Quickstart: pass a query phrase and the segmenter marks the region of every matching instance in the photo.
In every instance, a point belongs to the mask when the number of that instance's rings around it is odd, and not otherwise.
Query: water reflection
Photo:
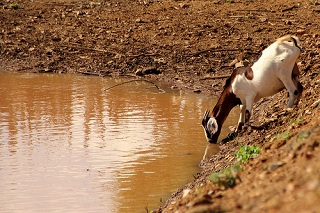
[[[206,107],[213,106],[214,100],[210,97],[187,93],[172,92],[160,93],[154,88],[142,82],[123,85],[107,92],[103,89],[121,81],[117,80],[71,75],[50,75],[12,74],[0,72],[0,181],[0,212],[40,212],[48,210],[52,211],[101,212],[144,212],[147,205],[149,209],[157,208],[159,199],[166,199],[169,194],[193,178],[198,169],[197,165],[201,159],[206,145],[202,129],[199,122]]]
[[[205,150],[203,157],[202,161],[203,160],[207,160],[213,155],[217,154],[221,150],[218,144],[216,144],[208,143]]]

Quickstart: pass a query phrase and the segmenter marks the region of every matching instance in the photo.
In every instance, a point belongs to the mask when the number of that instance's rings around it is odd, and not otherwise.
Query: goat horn
[[[209,111],[207,108],[206,110],[203,117],[202,121],[202,125],[206,130],[206,126],[209,119]]]

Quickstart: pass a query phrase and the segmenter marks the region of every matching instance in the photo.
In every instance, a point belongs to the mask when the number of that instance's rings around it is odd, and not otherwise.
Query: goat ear
[[[207,128],[208,130],[211,134],[211,135],[216,133],[218,130],[218,125],[216,119],[213,117],[212,117],[208,120],[207,124]]]

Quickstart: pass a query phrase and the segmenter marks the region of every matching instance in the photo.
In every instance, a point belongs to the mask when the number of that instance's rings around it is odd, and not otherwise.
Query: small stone
[[[144,69],[143,68],[142,72],[144,75],[153,74],[160,74],[161,72],[161,71],[154,67],[149,67]]]
[[[288,25],[292,25],[292,21],[288,20],[287,20],[284,22]]]
[[[274,163],[268,166],[268,170],[271,171],[275,170],[280,167],[284,165],[286,163],[282,162],[276,162],[278,163]]]
[[[181,3],[180,2],[179,7],[183,8],[187,8],[191,6],[189,4]]]
[[[299,35],[302,35],[306,33],[306,30],[302,29],[298,29],[296,33]]]
[[[294,189],[295,187],[293,183],[289,183],[286,188],[286,192],[291,193]]]
[[[184,189],[183,192],[182,198],[183,196],[183,198],[187,196],[190,192],[192,190],[188,189]]]
[[[143,23],[143,20],[140,18],[139,18],[134,21],[137,23]]]
[[[135,73],[136,76],[143,76],[142,69],[137,69],[137,71]]]
[[[261,17],[260,22],[267,22],[269,20],[266,18],[262,18]]]

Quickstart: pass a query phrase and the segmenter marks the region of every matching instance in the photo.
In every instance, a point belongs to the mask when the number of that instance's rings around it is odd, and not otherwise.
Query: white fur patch
[[[212,134],[216,133],[218,130],[218,125],[216,119],[213,117],[212,117],[208,120],[207,125],[207,127],[208,131]]]

